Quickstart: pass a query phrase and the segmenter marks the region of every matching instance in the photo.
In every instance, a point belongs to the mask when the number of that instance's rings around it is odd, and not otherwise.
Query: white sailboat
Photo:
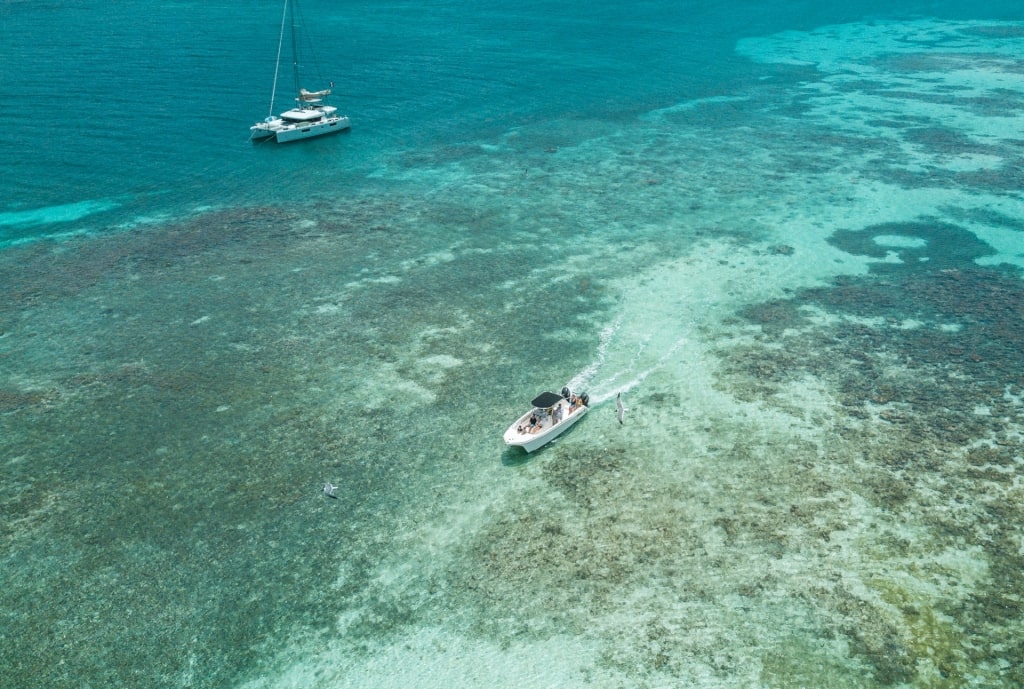
[[[336,107],[326,104],[325,100],[331,93],[330,88],[311,92],[302,87],[300,77],[295,5],[298,0],[284,0],[284,4],[269,115],[262,122],[258,122],[250,128],[252,141],[274,140],[283,143],[320,136],[349,129],[350,125],[348,116],[338,116]],[[273,113],[286,28],[290,25],[291,43],[296,106],[276,116]]]

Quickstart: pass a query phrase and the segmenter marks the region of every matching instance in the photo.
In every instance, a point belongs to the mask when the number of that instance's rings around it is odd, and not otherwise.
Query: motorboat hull
[[[528,453],[536,450],[555,439],[570,428],[586,414],[589,409],[586,405],[571,406],[568,401],[563,399],[552,408],[562,407],[563,419],[554,424],[552,417],[542,418],[538,430],[531,433],[528,427],[530,417],[537,413],[537,409],[531,409],[516,420],[505,432],[503,438],[506,445],[523,448]]]

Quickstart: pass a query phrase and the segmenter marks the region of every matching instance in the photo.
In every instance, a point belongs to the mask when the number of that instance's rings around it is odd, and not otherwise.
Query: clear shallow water
[[[86,117],[73,137],[33,119],[5,131],[1,267],[7,297],[0,309],[0,446],[4,447],[2,661],[10,686],[770,686],[1019,686],[1021,541],[1021,197],[1021,17],[998,5],[981,17],[959,4],[710,10],[650,3],[627,10],[554,6],[316,7],[331,40],[318,58],[346,64],[352,134],[292,147],[249,146],[246,126],[265,111],[263,44],[274,44],[277,19],[218,5],[132,5],[116,18],[84,3],[48,11],[17,2],[4,7],[4,35],[19,47],[0,73],[7,94],[48,86],[89,96],[55,100],[53,108],[104,118],[111,102],[140,109],[137,128],[90,136]],[[592,392],[594,412],[555,445],[529,457],[502,450],[499,433],[536,391],[569,381]],[[221,116],[173,141],[156,135],[213,103]],[[609,400],[622,390],[629,410],[621,427]],[[337,501],[319,492],[327,479],[339,486]]]

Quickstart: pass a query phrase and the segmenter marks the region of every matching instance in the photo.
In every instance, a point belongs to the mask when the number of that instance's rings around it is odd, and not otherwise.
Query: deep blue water
[[[980,11],[970,3],[940,2],[867,3],[527,2],[441,3],[307,2],[302,7],[325,79],[336,81],[336,101],[354,122],[351,135],[280,150],[248,144],[248,125],[267,114],[280,13],[275,3],[107,2],[79,1],[46,3],[7,1],[0,10],[5,58],[0,65],[0,93],[11,117],[0,133],[0,242],[77,231],[95,231],[200,207],[258,204],[322,193],[358,193],[367,177],[402,157],[462,142],[486,140],[517,126],[568,116],[612,121],[683,100],[737,92],[751,76],[752,66],[733,52],[738,38],[846,21],[872,15],[1008,17],[1018,10],[1012,2],[987,3]]]

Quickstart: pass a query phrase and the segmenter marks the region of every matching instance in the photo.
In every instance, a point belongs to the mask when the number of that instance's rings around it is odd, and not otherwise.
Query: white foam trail
[[[688,342],[687,338],[683,337],[675,341],[668,351],[658,359],[655,364],[638,373],[625,383],[608,389],[599,383],[595,385],[598,391],[589,393],[591,406],[602,403],[613,398],[618,394],[625,393],[642,384],[649,375],[662,367],[677,350]],[[614,374],[604,385],[612,384],[623,373],[628,373],[625,371]]]
[[[628,392],[642,383],[653,372],[663,367],[670,358],[688,341],[686,337],[681,337],[675,340],[666,352],[661,355],[655,363],[639,371],[635,371],[652,339],[651,334],[646,334],[639,342],[635,352],[628,363],[621,369],[609,372],[607,376],[602,378],[599,374],[608,361],[611,348],[616,336],[621,329],[622,319],[621,314],[613,324],[602,330],[595,360],[589,364],[569,381],[568,387],[575,391],[587,391],[590,397],[590,405],[593,406],[614,398],[619,394]],[[626,377],[629,379],[622,383],[617,382]]]
[[[595,360],[572,378],[567,384],[570,389],[575,390],[579,390],[588,385],[590,379],[594,376],[604,363],[607,356],[609,344],[621,325],[622,318],[620,314],[616,319],[614,323],[602,330],[597,350],[597,356]]]

